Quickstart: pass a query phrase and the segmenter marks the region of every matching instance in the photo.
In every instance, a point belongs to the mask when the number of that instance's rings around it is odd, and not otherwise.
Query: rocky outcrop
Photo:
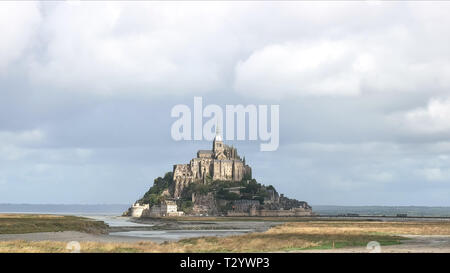
[[[192,195],[192,199],[193,205],[192,213],[196,215],[217,215],[218,213],[217,205],[216,203],[216,199],[213,193],[201,194],[197,194],[193,193]]]

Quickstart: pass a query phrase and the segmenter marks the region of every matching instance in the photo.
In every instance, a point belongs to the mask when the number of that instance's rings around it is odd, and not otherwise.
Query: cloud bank
[[[280,104],[280,149],[273,153],[260,153],[256,143],[233,142],[253,167],[256,178],[263,183],[276,185],[281,191],[314,204],[380,205],[450,205],[447,194],[450,190],[450,119],[450,37],[447,33],[450,22],[450,4],[445,2],[176,2],[71,2],[1,2],[0,7],[0,198],[3,202],[84,203],[128,203],[136,199],[152,182],[153,178],[171,170],[171,165],[188,161],[197,149],[207,149],[210,143],[174,142],[170,137],[170,109],[177,104],[192,104],[193,96],[203,96],[205,104]]]

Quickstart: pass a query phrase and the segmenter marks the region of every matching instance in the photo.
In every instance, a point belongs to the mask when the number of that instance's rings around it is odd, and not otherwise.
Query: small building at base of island
[[[149,210],[149,204],[140,204],[137,202],[136,201],[128,210],[128,212],[124,213],[124,215],[133,217],[137,218],[141,217],[143,213],[145,210]]]
[[[154,205],[151,207],[147,204],[143,204],[135,203],[128,211],[127,215],[137,218],[142,217],[153,217],[176,216],[182,216],[185,214],[181,211],[178,211],[176,202],[171,200],[167,200],[158,205]]]

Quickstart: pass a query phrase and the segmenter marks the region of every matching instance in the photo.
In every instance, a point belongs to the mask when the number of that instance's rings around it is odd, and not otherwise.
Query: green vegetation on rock
[[[265,186],[259,183],[254,179],[244,179],[240,181],[231,181],[213,180],[210,176],[206,176],[205,183],[191,183],[183,189],[180,200],[177,201],[179,209],[180,210],[188,214],[191,212],[194,205],[192,201],[192,195],[202,195],[213,194],[214,198],[227,201],[232,201],[243,199],[250,200],[258,200],[262,205],[264,201],[264,198],[269,196],[268,191],[271,190],[277,193],[273,185]],[[138,202],[142,204],[148,204],[151,206],[160,204],[166,197],[171,196],[174,185],[172,172],[168,172],[162,177],[155,178],[153,185]],[[229,202],[225,207],[221,208],[222,212],[231,209],[230,202]],[[230,191],[230,188],[235,188],[239,187],[240,194]]]
[[[144,195],[138,202],[142,204],[150,204],[150,206],[152,206],[160,203],[165,197],[162,195],[164,191],[169,190],[173,183],[173,174],[172,172],[168,172],[163,176],[165,177],[159,177],[154,180],[154,184],[153,185]]]

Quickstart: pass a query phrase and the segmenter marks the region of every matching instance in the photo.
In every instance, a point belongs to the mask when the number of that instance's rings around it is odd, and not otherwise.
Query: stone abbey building
[[[252,179],[252,170],[238,154],[236,148],[224,144],[220,133],[216,132],[211,150],[198,150],[196,158],[191,159],[188,164],[177,164],[173,166],[173,172],[166,173],[165,177],[155,179],[154,184],[124,215],[135,217],[155,217],[188,215],[203,216],[258,216],[262,217],[287,216],[313,216],[312,209],[306,202],[288,198],[277,192],[273,186],[265,186]],[[205,185],[198,187],[187,188],[192,183]],[[222,181],[237,182],[235,183],[222,183]],[[214,181],[218,183],[211,184]]]
[[[189,184],[193,182],[200,183],[207,183],[207,180],[240,181],[244,178],[251,179],[251,169],[245,162],[245,156],[242,160],[237,152],[236,148],[224,144],[221,137],[220,132],[216,132],[216,136],[213,142],[212,150],[199,150],[197,153],[197,157],[192,159],[189,164],[176,164],[173,168],[173,179],[175,183],[174,194],[174,198],[179,198],[184,188]]]

